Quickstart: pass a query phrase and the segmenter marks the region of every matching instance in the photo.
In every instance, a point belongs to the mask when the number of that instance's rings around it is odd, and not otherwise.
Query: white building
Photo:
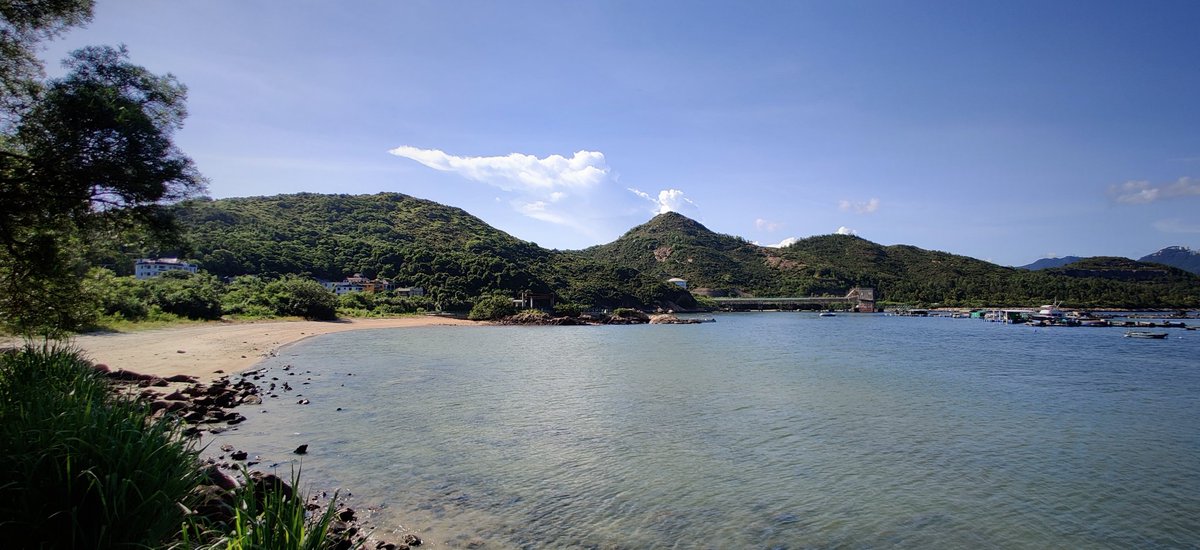
[[[197,266],[188,263],[177,258],[159,258],[155,259],[137,259],[135,262],[135,278],[140,280],[154,277],[164,272],[178,270],[183,270],[192,273],[197,272]]]
[[[684,279],[675,277],[677,278],[671,278],[667,280],[668,283],[673,284],[681,288],[686,289],[687,287],[687,281]]]

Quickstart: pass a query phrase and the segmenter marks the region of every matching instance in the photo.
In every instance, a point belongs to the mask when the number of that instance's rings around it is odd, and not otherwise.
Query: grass
[[[0,463],[0,540],[16,548],[51,548],[156,547],[175,539],[189,502],[189,492],[198,484],[200,473],[193,445],[179,434],[180,426],[170,419],[154,419],[146,404],[113,393],[107,381],[71,348],[50,344],[6,354],[0,359],[0,447],[7,456]]]
[[[0,543],[6,548],[169,548],[237,550],[355,548],[329,535],[336,516],[337,495],[320,514],[308,512],[305,497],[280,483],[258,483],[245,471],[246,483],[232,492],[232,519],[226,524],[191,513],[199,503],[199,487],[204,478],[192,440],[182,437],[180,424],[171,417],[154,417],[146,403],[115,393],[108,380],[74,349],[56,344],[46,344],[0,354],[0,448],[5,456],[0,462]],[[290,487],[299,487],[299,471],[292,475]]]
[[[346,536],[331,536],[331,530],[337,517],[337,498],[336,494],[320,514],[311,514],[307,508],[307,500],[303,494],[285,488],[282,483],[266,483],[254,479],[248,471],[243,470],[244,483],[234,494],[234,516],[228,533],[216,536],[194,529],[184,531],[184,547],[207,550],[316,550],[335,547],[346,548],[360,548],[361,542],[337,546],[335,540]],[[300,470],[293,470],[290,488],[300,487]],[[189,542],[194,538],[211,542],[193,545]]]

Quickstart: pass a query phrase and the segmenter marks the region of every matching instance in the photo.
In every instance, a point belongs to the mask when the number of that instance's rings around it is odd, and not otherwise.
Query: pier
[[[875,297],[873,288],[853,288],[843,297],[832,296],[814,297],[735,297],[713,298],[722,311],[803,310],[836,309],[847,311],[866,312],[875,312]]]

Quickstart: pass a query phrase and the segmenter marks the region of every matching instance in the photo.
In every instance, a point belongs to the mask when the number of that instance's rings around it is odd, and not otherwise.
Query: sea
[[[209,440],[208,453],[227,443],[247,451],[258,466],[286,477],[298,468],[310,492],[337,491],[359,510],[368,510],[378,537],[397,541],[400,533],[416,533],[432,548],[1200,548],[1200,332],[1171,328],[1163,341],[1126,338],[1124,328],[1034,327],[961,319],[852,314],[824,317],[805,312],[721,313],[712,324],[552,327],[503,326],[437,327],[353,331],[314,337],[286,347],[260,365],[263,385],[277,384],[263,404],[240,408],[248,421]],[[308,454],[292,454],[303,443]]]

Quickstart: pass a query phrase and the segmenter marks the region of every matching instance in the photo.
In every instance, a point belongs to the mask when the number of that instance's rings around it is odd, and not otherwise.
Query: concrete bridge
[[[713,298],[722,311],[788,310],[817,309],[847,309],[859,312],[876,312],[874,288],[852,288],[844,297],[827,296],[823,297],[767,297]]]

